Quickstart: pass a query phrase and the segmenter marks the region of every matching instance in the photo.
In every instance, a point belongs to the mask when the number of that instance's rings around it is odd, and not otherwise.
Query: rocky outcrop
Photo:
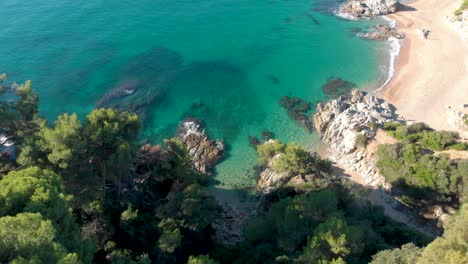
[[[366,39],[381,41],[385,41],[391,39],[391,38],[402,39],[405,37],[405,34],[398,30],[398,28],[383,24],[382,25],[378,25],[373,27],[369,32],[362,32],[358,33],[358,37],[359,36]]]
[[[257,190],[263,194],[267,194],[277,189],[287,183],[293,177],[290,173],[286,172],[281,173],[271,168],[271,164],[275,162],[279,158],[281,153],[270,160],[268,164],[263,171],[260,172],[257,182]],[[264,144],[269,144],[268,142]]]
[[[273,164],[280,158],[285,154],[281,153],[275,156],[268,161],[262,169],[258,176],[257,183],[257,190],[260,194],[265,195],[271,193],[280,188],[286,186],[293,188],[296,190],[304,189],[306,186],[314,188],[319,188],[324,185],[326,185],[326,181],[324,176],[321,171],[314,171],[306,174],[300,175],[289,172],[280,172],[274,169]],[[316,153],[309,153],[311,159],[317,160],[321,160],[320,156]],[[270,140],[263,144],[272,144],[274,140]]]
[[[350,0],[342,4],[339,8],[339,13],[343,15],[358,18],[368,18],[393,13],[397,11],[397,0]]]
[[[468,142],[468,106],[461,106],[459,110],[449,106],[447,109],[447,122],[450,127],[450,131],[451,130],[458,132],[462,140],[467,140]]]
[[[373,152],[367,150],[366,146],[375,136],[378,127],[382,127],[384,123],[399,121],[399,117],[395,112],[395,108],[384,101],[362,91],[353,90],[350,94],[322,104],[318,104],[316,113],[313,117],[316,129],[321,136],[322,140],[330,146],[330,159],[343,165],[362,176],[368,185],[375,186],[381,186],[385,184],[384,178],[379,172],[375,165],[376,159]]]
[[[313,130],[313,124],[310,118],[309,113],[312,109],[312,104],[300,98],[296,97],[283,96],[280,100],[280,105],[288,111],[288,115],[296,121],[300,125],[305,128],[310,132],[314,131]]]
[[[224,142],[221,140],[210,140],[198,121],[193,119],[186,119],[181,125],[179,134],[182,140],[186,145],[189,151],[189,154],[194,165],[195,170],[204,174],[211,174],[212,167],[221,160],[224,154],[225,146]]]

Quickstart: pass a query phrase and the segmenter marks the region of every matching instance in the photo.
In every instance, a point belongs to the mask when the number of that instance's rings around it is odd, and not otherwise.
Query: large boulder
[[[195,170],[204,174],[212,174],[212,168],[223,158],[225,147],[223,140],[210,140],[201,126],[199,121],[192,119],[186,119],[181,125],[179,135],[188,148],[191,159],[194,165]]]
[[[339,13],[357,18],[368,18],[393,13],[397,11],[397,0],[349,0],[341,5],[339,8]]]

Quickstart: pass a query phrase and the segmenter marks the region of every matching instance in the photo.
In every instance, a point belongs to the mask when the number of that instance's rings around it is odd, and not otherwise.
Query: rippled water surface
[[[322,0],[198,0],[141,0],[137,1],[119,0],[32,0],[28,1],[2,0],[0,4],[0,71],[7,71],[11,79],[22,81],[31,79],[41,98],[40,113],[52,121],[61,112],[77,112],[81,117],[97,106],[113,106],[138,111],[144,120],[144,131],[142,137],[156,143],[175,134],[178,123],[188,116],[201,118],[211,136],[225,139],[229,146],[227,157],[217,168],[216,178],[221,186],[253,185],[253,166],[257,163],[254,149],[249,146],[248,135],[259,137],[264,130],[272,131],[282,141],[297,141],[307,146],[313,145],[317,135],[310,134],[296,124],[279,105],[280,96],[297,96],[315,103],[325,99],[321,86],[331,77],[340,77],[361,86],[374,85],[373,81],[382,74],[378,67],[380,46],[353,36],[352,32],[373,22],[354,22],[341,20],[330,13],[337,2]]]

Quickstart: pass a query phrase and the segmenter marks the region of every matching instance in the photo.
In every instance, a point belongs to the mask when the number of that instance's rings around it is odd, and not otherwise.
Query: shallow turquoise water
[[[132,95],[111,100],[107,104],[141,111],[145,121],[143,137],[155,143],[175,134],[178,123],[189,115],[203,120],[211,137],[224,138],[229,145],[227,157],[217,168],[216,179],[224,186],[253,183],[252,168],[256,163],[255,151],[248,144],[248,135],[260,136],[263,130],[271,130],[283,141],[297,141],[306,146],[316,143],[316,135],[311,135],[292,121],[278,103],[281,95],[297,96],[315,103],[325,98],[321,88],[327,79],[333,76],[349,80],[361,86],[375,86],[383,71],[379,68],[381,45],[361,40],[350,33],[351,29],[368,26],[373,21],[355,22],[341,20],[328,12],[337,2],[322,0],[198,0],[160,0],[120,1],[102,0],[89,1],[77,0],[1,0],[0,5],[0,70],[9,73],[10,78],[19,81],[32,80],[41,97],[40,112],[52,121],[61,112],[76,112],[83,116],[95,107],[102,97],[120,85],[136,84],[137,88]]]

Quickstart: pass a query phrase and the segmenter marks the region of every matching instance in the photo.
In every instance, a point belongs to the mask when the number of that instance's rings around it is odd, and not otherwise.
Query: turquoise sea
[[[334,0],[143,0],[136,1],[122,0],[1,0],[0,5],[0,72],[7,72],[11,80],[21,82],[31,79],[41,98],[40,113],[52,121],[62,112],[76,112],[82,117],[97,106],[115,106],[140,111],[144,120],[144,131],[142,137],[156,144],[175,134],[179,123],[186,117],[198,117],[203,121],[210,136],[224,139],[229,145],[226,158],[216,169],[215,179],[219,182],[218,187],[230,188],[239,185],[254,185],[253,167],[257,162],[255,151],[249,146],[248,135],[259,137],[264,130],[272,131],[281,140],[287,142],[296,141],[306,146],[313,146],[318,137],[298,126],[279,105],[280,96],[296,96],[315,103],[326,99],[321,87],[331,77],[338,77],[353,82],[360,87],[375,88],[385,79],[386,70],[381,66],[385,59],[385,45],[360,39],[354,35],[356,28],[365,28],[376,21],[345,21],[330,13],[339,3]],[[116,89],[134,90],[133,94],[117,98],[111,96]]]

